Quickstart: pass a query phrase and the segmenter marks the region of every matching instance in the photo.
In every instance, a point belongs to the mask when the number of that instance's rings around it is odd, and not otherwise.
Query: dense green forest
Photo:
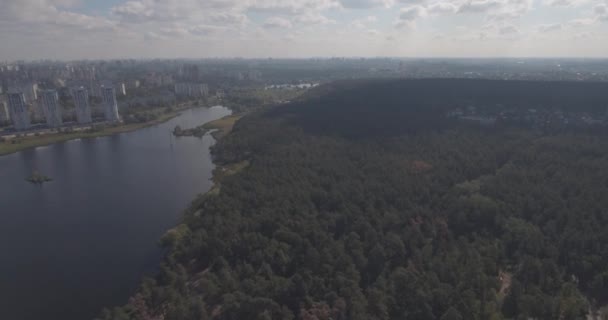
[[[449,121],[442,112],[460,103],[528,107],[540,104],[562,108],[606,108],[608,99],[607,84],[554,83],[451,80],[344,82],[317,88],[295,102],[253,113],[239,121],[231,134],[222,139],[212,151],[219,166],[215,191],[197,199],[186,213],[182,223],[162,238],[169,251],[157,277],[147,279],[126,306],[104,311],[99,319],[235,319],[300,319],[304,320],[377,319],[564,319],[585,319],[590,312],[599,312],[608,301],[608,135],[601,132],[543,132],[532,129],[503,126],[481,127]]]

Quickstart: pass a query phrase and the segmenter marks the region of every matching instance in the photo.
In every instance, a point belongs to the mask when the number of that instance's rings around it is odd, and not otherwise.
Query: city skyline
[[[10,43],[0,55],[0,60],[23,60],[54,59],[63,60],[131,58],[210,58],[237,57],[252,58],[275,57],[293,58],[345,56],[352,57],[606,57],[608,53],[608,2],[604,0],[410,0],[220,0],[197,1],[157,0],[113,0],[109,1],[55,0],[7,0],[0,15],[0,40],[3,44]]]

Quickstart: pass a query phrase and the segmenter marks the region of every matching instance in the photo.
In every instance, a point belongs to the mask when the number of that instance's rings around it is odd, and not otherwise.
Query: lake
[[[105,137],[64,142],[0,157],[0,311],[4,320],[33,320],[48,319],[75,320],[92,319],[106,306],[123,305],[135,291],[144,273],[155,273],[163,254],[157,242],[162,234],[179,222],[180,216],[197,194],[204,193],[210,189],[213,166],[209,151],[215,140],[207,134],[202,139],[191,137],[174,138],[171,133],[174,127],[190,128],[230,114],[228,109],[221,107],[189,109],[168,122],[129,133]],[[52,182],[39,186],[24,181],[35,169],[52,178]]]

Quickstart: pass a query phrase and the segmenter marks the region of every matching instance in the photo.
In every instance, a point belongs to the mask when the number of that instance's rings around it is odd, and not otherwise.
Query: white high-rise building
[[[118,89],[119,93],[123,96],[127,96],[126,87],[125,83],[121,83],[118,85],[119,91]]]
[[[8,92],[18,93],[23,93],[26,103],[32,103],[38,99],[37,93],[38,91],[38,84],[36,83],[24,83],[18,84],[19,83],[11,85],[8,88]]]
[[[89,103],[89,96],[86,88],[82,87],[72,89],[72,94],[74,101],[76,112],[77,122],[81,124],[92,123],[91,109]]]
[[[10,121],[10,117],[7,104],[6,101],[0,101],[0,123],[5,123]]]
[[[103,100],[105,117],[106,121],[115,122],[120,120],[118,109],[118,105],[116,97],[116,89],[112,86],[102,86],[101,88],[102,98]]]
[[[45,113],[43,104],[41,100],[42,99],[39,99],[27,104],[31,106],[30,108],[30,112],[31,120],[35,122],[41,122],[45,120]],[[27,101],[27,97],[26,95],[26,99]]]
[[[191,94],[191,89],[190,84],[186,83],[176,83],[174,87],[175,87],[175,94],[178,96],[190,96]]]
[[[56,90],[43,90],[39,92],[39,97],[41,101],[47,124],[50,127],[58,127],[63,124],[61,108],[59,102],[58,94]]]
[[[8,93],[8,103],[9,107],[10,117],[16,130],[26,130],[31,127],[29,112],[28,108],[25,101],[25,95],[22,93]]]
[[[206,97],[209,93],[209,89],[207,84],[195,83],[176,83],[174,87],[175,87],[175,93],[177,96],[198,97]]]
[[[191,87],[191,95],[195,97],[207,97],[209,93],[208,85],[206,84],[192,84]]]
[[[88,91],[89,95],[89,96],[98,98],[101,97],[102,97],[102,89],[99,82],[91,80],[89,83]]]

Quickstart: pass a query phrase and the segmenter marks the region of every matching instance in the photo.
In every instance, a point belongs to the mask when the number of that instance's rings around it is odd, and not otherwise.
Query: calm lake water
[[[163,233],[178,222],[181,214],[197,194],[209,191],[213,166],[209,152],[214,140],[208,135],[201,139],[190,137],[174,138],[170,133],[175,126],[192,127],[231,114],[228,109],[221,107],[188,109],[181,116],[162,124],[137,131],[108,137],[71,141],[0,157],[0,311],[2,320],[81,320],[92,319],[104,307],[124,304],[137,287],[143,273],[155,272],[162,254],[157,244]],[[34,169],[51,177],[55,180],[40,187],[24,181]]]

